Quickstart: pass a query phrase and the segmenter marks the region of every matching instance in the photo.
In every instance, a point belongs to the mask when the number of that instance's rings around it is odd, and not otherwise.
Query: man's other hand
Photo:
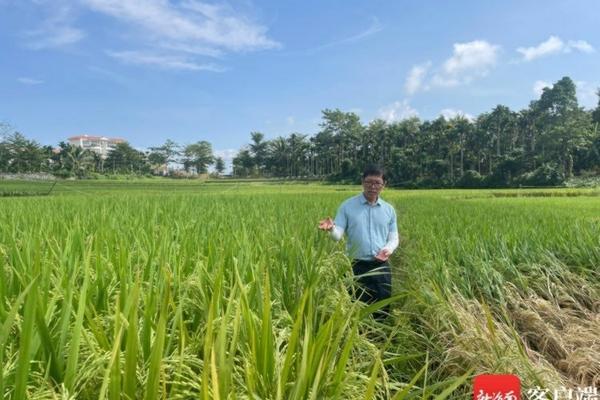
[[[375,259],[379,261],[384,262],[388,260],[391,253],[390,251],[386,249],[383,249],[379,251],[379,252],[375,257]]]
[[[320,221],[318,227],[320,229],[326,231],[330,231],[333,229],[334,225],[332,218],[328,217],[325,219]]]

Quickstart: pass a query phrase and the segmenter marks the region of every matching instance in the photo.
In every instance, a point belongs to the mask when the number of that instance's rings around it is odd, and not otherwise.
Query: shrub
[[[560,171],[558,166],[549,163],[545,163],[533,171],[520,175],[515,181],[515,183],[525,186],[556,186],[561,185],[564,181],[564,175]]]
[[[457,181],[456,186],[460,188],[478,188],[484,186],[485,179],[476,171],[472,170],[467,170],[461,178]]]

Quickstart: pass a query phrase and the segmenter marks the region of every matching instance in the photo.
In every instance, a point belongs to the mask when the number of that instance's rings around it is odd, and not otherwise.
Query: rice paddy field
[[[0,197],[0,399],[472,399],[472,377],[482,373],[517,374],[526,388],[600,387],[600,198],[598,189],[409,191],[386,189],[382,197],[397,207],[402,244],[392,258],[394,295],[391,301],[391,315],[382,323],[369,315],[377,307],[354,302],[348,292],[354,279],[342,246],[317,229],[318,220],[334,213],[342,200],[359,192],[359,187],[304,184],[85,181],[58,183],[50,196]]]

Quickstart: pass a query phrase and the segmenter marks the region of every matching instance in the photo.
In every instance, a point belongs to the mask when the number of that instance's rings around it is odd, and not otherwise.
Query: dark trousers
[[[392,292],[391,287],[392,279],[390,266],[388,262],[357,260],[353,260],[352,265],[353,273],[356,278],[357,284],[354,290],[354,298],[369,304],[391,297]],[[379,320],[385,318],[389,309],[389,304],[374,313],[375,318]]]

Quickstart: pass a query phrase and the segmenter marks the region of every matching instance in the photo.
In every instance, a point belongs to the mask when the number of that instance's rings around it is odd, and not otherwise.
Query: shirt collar
[[[361,199],[361,204],[369,204],[369,203],[365,196],[364,197],[364,193],[361,193],[360,197]],[[374,205],[381,206],[381,196],[378,196],[377,200]]]

